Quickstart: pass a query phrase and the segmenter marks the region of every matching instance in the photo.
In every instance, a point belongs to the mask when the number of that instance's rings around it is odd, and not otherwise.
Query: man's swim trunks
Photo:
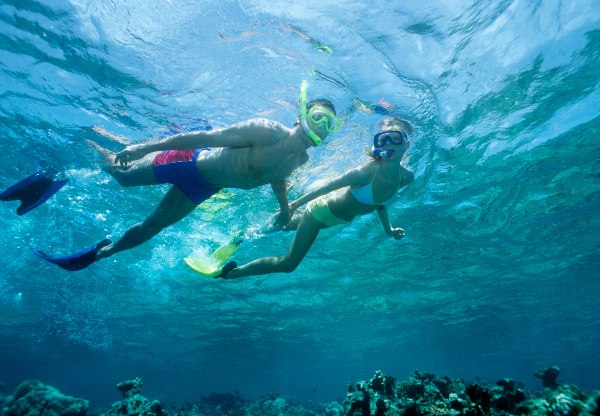
[[[332,213],[329,207],[325,196],[322,196],[309,203],[307,209],[310,214],[317,220],[329,227],[330,227],[350,222],[337,217]]]
[[[196,167],[196,163],[198,156],[201,151],[208,151],[211,149],[205,148],[192,150],[172,150],[163,152],[157,155],[152,162],[153,172],[158,183],[168,183],[172,184],[182,191],[188,199],[197,204],[199,204],[209,198],[216,193],[220,191],[220,189],[209,183],[201,176]]]

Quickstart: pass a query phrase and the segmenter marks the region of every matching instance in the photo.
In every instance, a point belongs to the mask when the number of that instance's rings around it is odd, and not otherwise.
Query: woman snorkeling
[[[334,179],[330,182],[302,196],[290,204],[290,209],[293,213],[299,206],[309,203],[305,211],[301,213],[295,213],[289,223],[282,228],[286,230],[297,230],[288,251],[284,256],[260,258],[238,267],[235,261],[227,263],[218,277],[232,279],[247,276],[294,271],[303,259],[319,234],[320,230],[349,222],[355,217],[367,214],[376,210],[386,233],[397,240],[404,236],[404,229],[392,227],[386,207],[395,202],[399,189],[413,182],[414,176],[412,172],[400,164],[405,153],[411,145],[408,137],[412,137],[413,127],[406,121],[399,118],[386,118],[380,122],[380,132],[374,136],[372,149],[369,153],[370,160]]]

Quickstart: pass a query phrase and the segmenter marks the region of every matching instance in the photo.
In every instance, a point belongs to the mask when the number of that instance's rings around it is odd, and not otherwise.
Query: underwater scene
[[[331,1],[235,0],[0,0],[0,414],[11,415],[501,415],[600,415],[600,3],[596,0]],[[354,185],[337,201],[362,212],[338,218],[332,197],[318,209],[328,211],[329,219],[318,219],[314,202],[295,210],[302,218],[297,232],[270,228],[279,221],[282,194],[290,203],[359,173],[359,166],[374,166],[371,179],[393,169],[392,186],[383,189],[378,179],[362,182],[371,201],[361,202]],[[179,172],[160,182],[156,159],[146,159],[152,143],[166,142],[186,158],[202,196],[187,194]],[[295,263],[264,274],[231,278],[256,258],[282,259],[292,243],[306,251]],[[407,122],[380,136],[380,124],[394,118]],[[141,229],[149,232],[122,250],[119,245]],[[217,271],[207,276],[194,269],[208,264]],[[324,103],[308,108],[316,98],[328,99],[334,110]],[[185,139],[198,138],[200,145],[186,147]]]

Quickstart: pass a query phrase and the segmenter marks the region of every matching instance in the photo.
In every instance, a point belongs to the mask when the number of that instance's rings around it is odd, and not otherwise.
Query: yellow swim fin
[[[243,241],[242,232],[238,232],[231,237],[230,241],[222,245],[215,250],[209,258],[192,257],[185,258],[184,261],[193,269],[197,272],[205,276],[214,277],[220,274],[222,267],[227,261],[236,252]]]

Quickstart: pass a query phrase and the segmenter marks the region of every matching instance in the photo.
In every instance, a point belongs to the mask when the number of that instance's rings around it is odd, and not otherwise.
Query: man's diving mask
[[[312,141],[317,145],[322,145],[322,140],[318,134],[313,131],[308,124],[309,122],[319,127],[328,134],[336,133],[340,129],[340,124],[339,120],[334,113],[327,108],[321,105],[313,105],[307,112],[307,91],[308,83],[304,80],[301,85],[300,96],[300,101],[301,109],[300,116],[302,128]]]

